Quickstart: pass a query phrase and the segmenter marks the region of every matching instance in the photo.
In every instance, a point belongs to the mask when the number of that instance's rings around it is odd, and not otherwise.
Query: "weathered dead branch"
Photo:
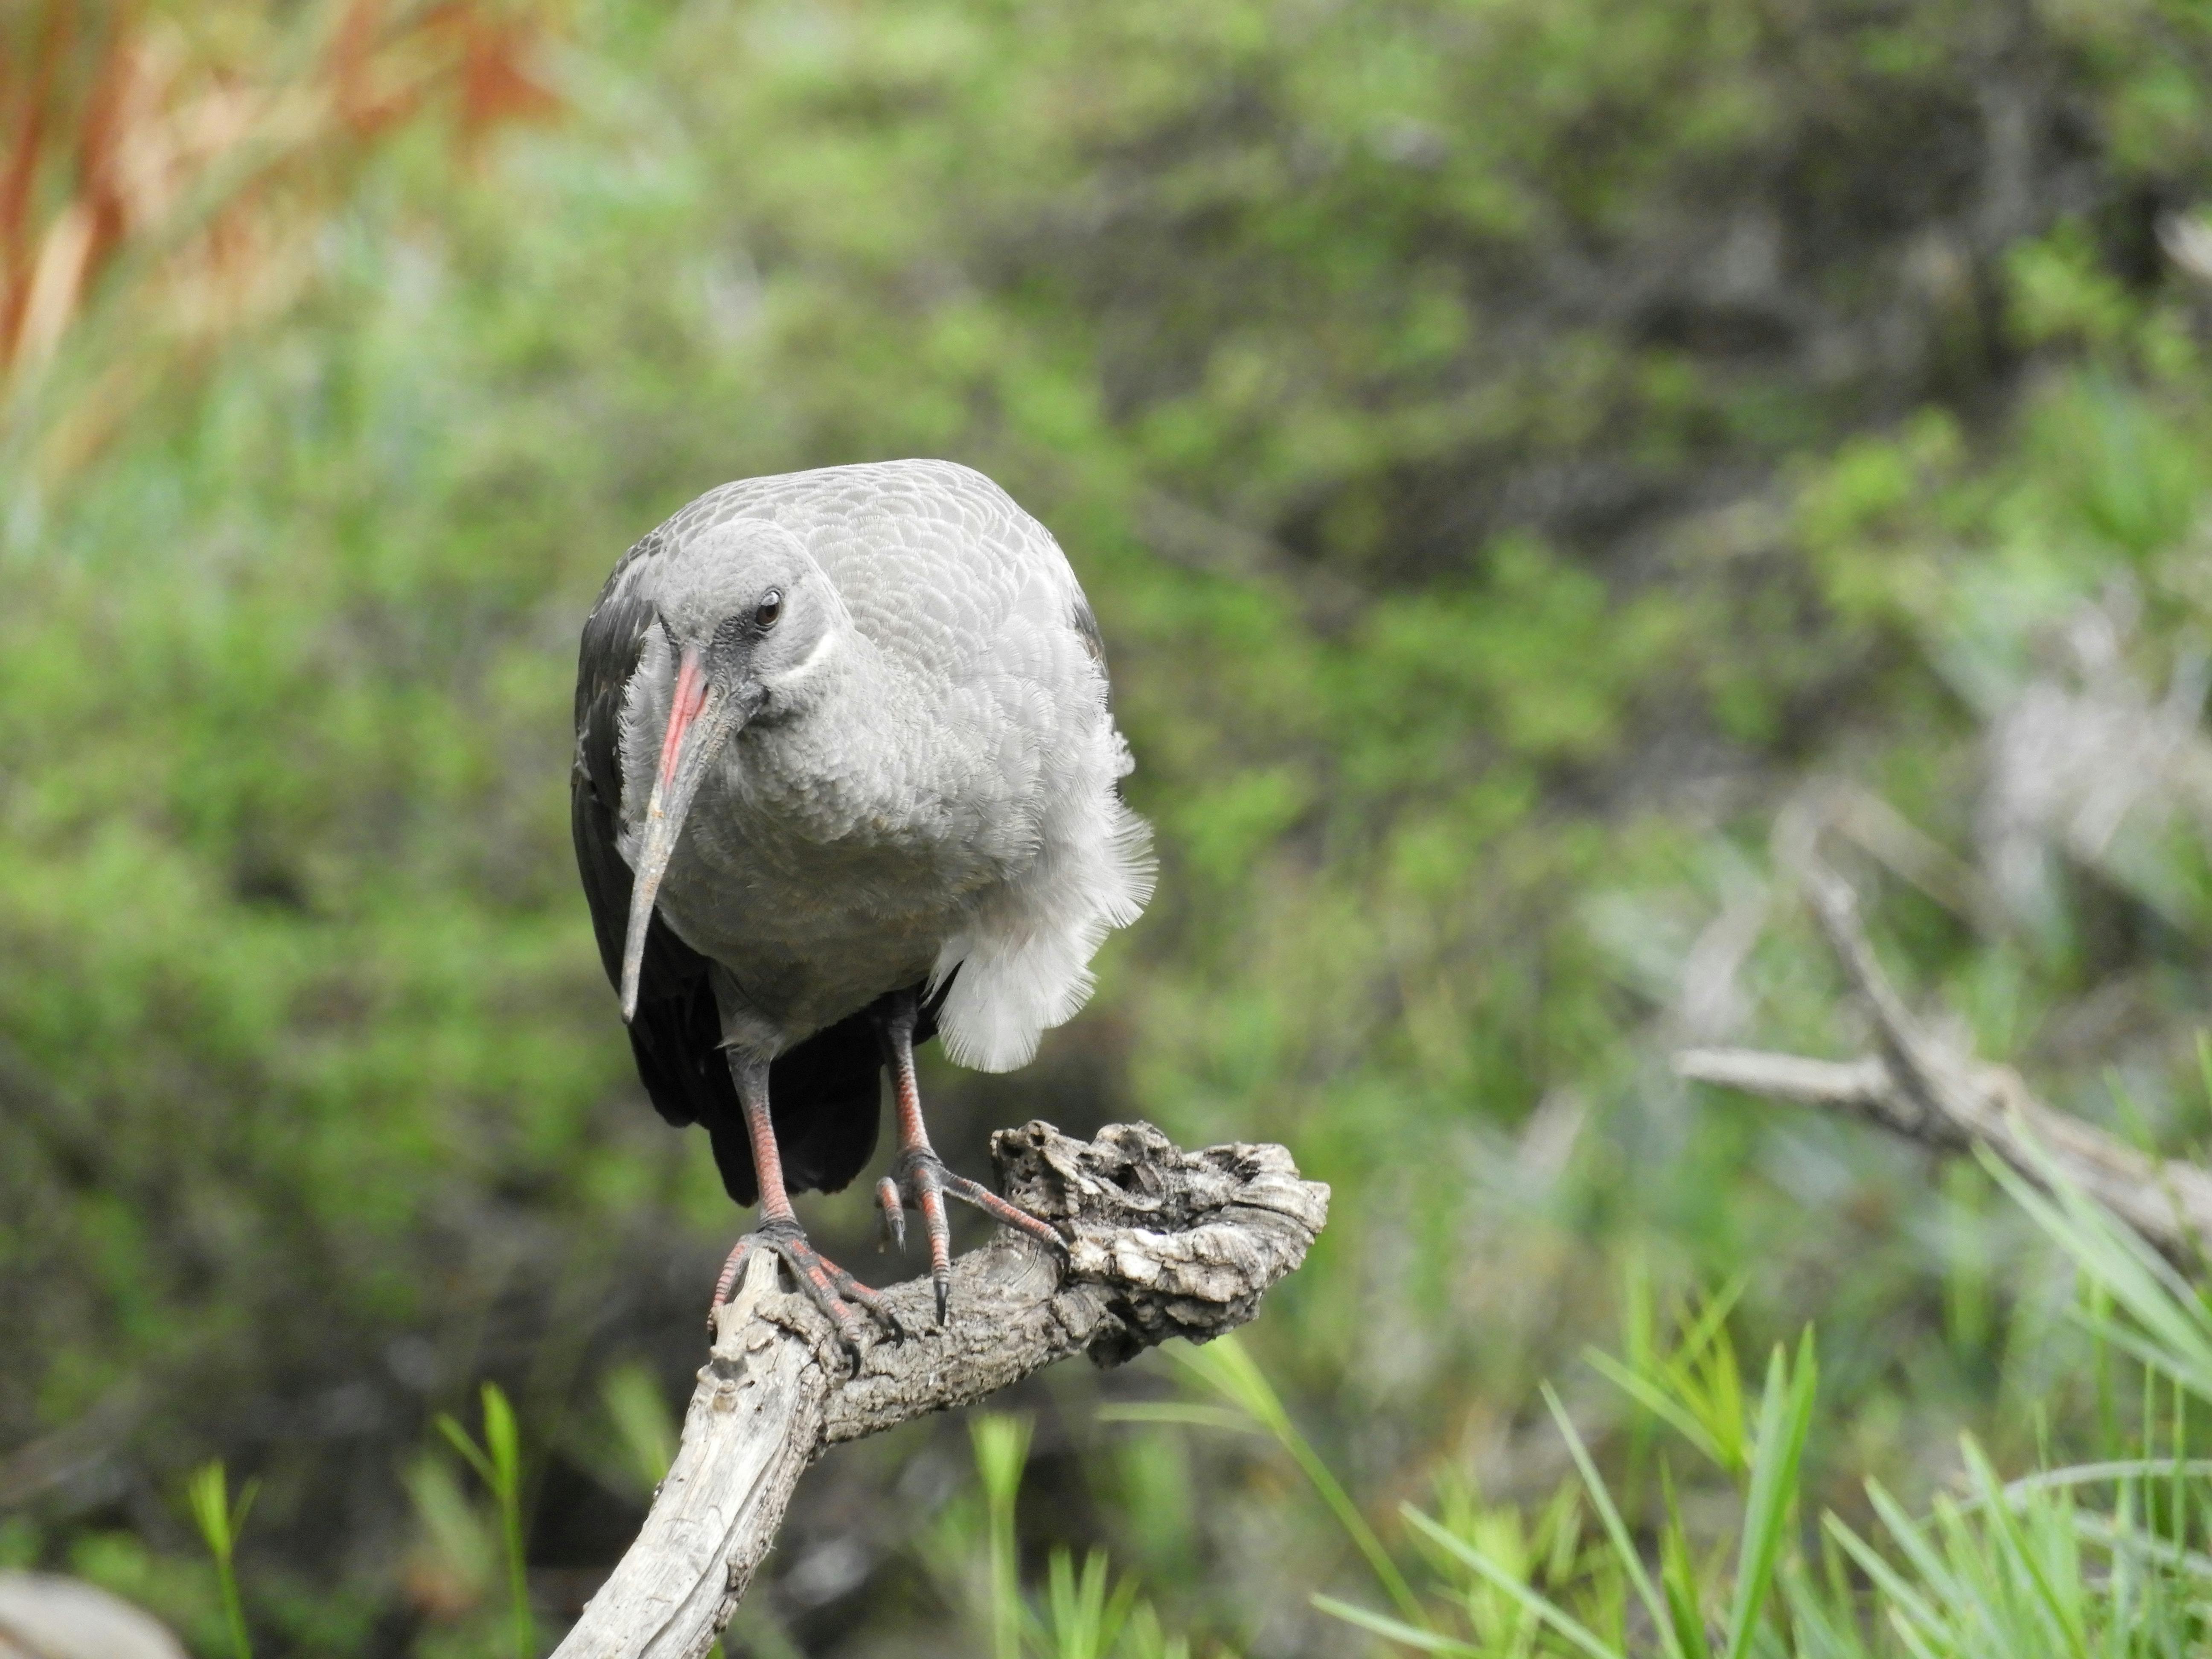
[[[2035,1099],[2014,1070],[1950,1051],[1915,1019],[1879,965],[1859,918],[1856,896],[1844,878],[1817,860],[1806,860],[1806,895],[1831,947],[1873,1021],[1880,1054],[1846,1063],[1737,1048],[1695,1048],[1678,1053],[1674,1067],[1687,1079],[1856,1115],[1906,1138],[1952,1152],[1982,1145],[2039,1185],[2046,1161],[2176,1261],[2198,1265],[2212,1244],[2212,1172],[2183,1161],[2155,1158]]]
[[[680,1450],[637,1539],[558,1650],[555,1659],[697,1659],[727,1620],[773,1542],[797,1478],[827,1446],[878,1432],[917,1416],[976,1401],[1054,1361],[1084,1352],[1103,1365],[1118,1363],[1172,1335],[1204,1341],[1250,1319],[1265,1289],[1298,1265],[1327,1218],[1327,1186],[1302,1180],[1284,1148],[1242,1143],[1184,1153],[1148,1125],[1109,1127],[1087,1146],[1037,1121],[993,1137],[1002,1189],[1071,1238],[1066,1260],[1011,1233],[954,1262],[951,1314],[943,1328],[933,1323],[926,1279],[887,1291],[908,1334],[869,1343],[855,1374],[823,1317],[805,1300],[779,1289],[781,1267],[763,1251],[718,1318],[715,1340],[687,1413]]]

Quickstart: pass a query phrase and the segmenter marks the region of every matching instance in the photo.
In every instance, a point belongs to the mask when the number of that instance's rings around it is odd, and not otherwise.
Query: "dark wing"
[[[620,580],[633,562],[658,552],[657,538],[648,537],[619,563],[582,632],[574,710],[577,745],[572,776],[572,834],[597,941],[610,983],[618,986],[633,878],[617,845],[621,787],[619,730],[623,696],[655,617],[651,603]],[[630,1041],[640,1078],[658,1112],[672,1125],[698,1123],[708,1128],[726,1189],[739,1205],[757,1201],[757,1181],[741,1109],[720,1045],[721,1029],[707,958],[684,944],[656,913],[647,934]],[[872,1158],[879,1126],[881,1054],[872,1024],[864,1011],[816,1034],[775,1061],[769,1078],[771,1114],[788,1189],[842,1190]],[[916,1030],[917,1042],[934,1032],[934,1000]]]
[[[655,617],[650,601],[617,591],[612,580],[582,631],[575,703],[577,746],[572,777],[572,835],[601,957],[611,981],[618,985],[632,884],[631,872],[617,845],[621,784],[619,726],[624,694]],[[689,949],[656,915],[647,938],[637,1011],[629,1031],[641,1078],[657,1110],[672,1125],[740,1121],[734,1088],[719,1048],[720,1029],[705,957]],[[649,540],[617,567],[617,580],[631,562],[651,552]]]

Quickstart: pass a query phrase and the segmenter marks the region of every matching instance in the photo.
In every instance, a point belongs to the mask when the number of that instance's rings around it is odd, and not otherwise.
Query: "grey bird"
[[[872,1161],[888,1069],[900,1147],[877,1192],[887,1236],[903,1243],[905,1208],[918,1208],[927,1229],[940,1322],[949,1285],[948,1195],[1055,1245],[1052,1228],[945,1166],[930,1146],[915,1079],[914,1048],[937,1035],[955,1062],[992,1072],[1017,1068],[1090,995],[1090,960],[1107,933],[1139,916],[1152,885],[1149,831],[1119,794],[1132,758],[1111,715],[1101,635],[1073,573],[1051,534],[981,473],[943,461],[904,460],[738,481],[702,495],[643,538],[616,565],[581,635],[571,828],[597,937],[648,1096],[671,1124],[703,1124],[730,1196],[762,1207],[759,1224],[732,1249],[714,1296],[724,1302],[751,1250],[773,1249],[857,1352],[858,1306],[896,1329],[881,1298],[809,1244],[789,1203],[793,1191],[842,1189]]]

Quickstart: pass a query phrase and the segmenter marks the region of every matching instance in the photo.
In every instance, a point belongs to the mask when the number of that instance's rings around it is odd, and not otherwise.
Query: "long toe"
[[[745,1261],[759,1243],[758,1235],[748,1233],[739,1238],[729,1254],[718,1278],[709,1310],[708,1328],[713,1330],[714,1313],[728,1301]]]
[[[888,1176],[878,1182],[877,1198],[880,1223],[878,1249],[895,1248],[902,1255],[905,1248],[905,1222],[903,1204],[897,1183]]]
[[[905,1331],[895,1311],[878,1292],[834,1262],[816,1254],[812,1259],[833,1285],[836,1296],[842,1303],[860,1307],[893,1338],[903,1338]]]
[[[1000,1223],[1065,1253],[1067,1243],[1048,1223],[1033,1215],[971,1179],[946,1172],[945,1185],[948,1194],[975,1207]]]
[[[799,1290],[828,1317],[857,1370],[864,1333],[856,1309],[866,1312],[894,1337],[904,1336],[903,1328],[883,1297],[817,1250],[795,1223],[770,1221],[738,1240],[717,1285],[714,1307],[725,1302],[747,1256],[755,1249],[770,1249],[790,1267]]]
[[[912,1147],[900,1155],[890,1175],[879,1183],[878,1201],[889,1228],[893,1213],[900,1213],[899,1237],[903,1239],[902,1215],[894,1206],[914,1207],[922,1214],[929,1239],[938,1322],[943,1324],[950,1302],[950,1228],[945,1200],[950,1197],[971,1205],[997,1222],[1065,1253],[1066,1244],[1052,1226],[975,1182],[952,1172],[932,1150]]]
[[[951,1230],[941,1178],[941,1167],[923,1163],[915,1170],[915,1181],[928,1242],[937,1324],[945,1323],[949,1301],[951,1271]]]

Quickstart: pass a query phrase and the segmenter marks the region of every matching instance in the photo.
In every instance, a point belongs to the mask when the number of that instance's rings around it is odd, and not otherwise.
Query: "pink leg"
[[[769,1115],[767,1062],[732,1050],[730,1061],[746,1122],[761,1196],[760,1225],[738,1241],[718,1278],[712,1307],[718,1308],[726,1301],[746,1261],[757,1249],[772,1249],[792,1270],[800,1289],[830,1318],[857,1364],[861,1327],[852,1308],[857,1304],[896,1335],[901,1328],[894,1313],[875,1291],[815,1250],[805,1237],[788,1199]]]
[[[948,1306],[951,1260],[949,1221],[945,1201],[948,1196],[972,1205],[1000,1223],[1061,1250],[1066,1243],[1050,1226],[975,1182],[950,1170],[932,1148],[921,1112],[912,1051],[915,1011],[911,992],[893,999],[879,1025],[892,1080],[900,1147],[890,1174],[878,1182],[877,1195],[886,1235],[904,1249],[904,1205],[910,1204],[922,1214],[929,1244],[938,1320],[942,1324]]]

